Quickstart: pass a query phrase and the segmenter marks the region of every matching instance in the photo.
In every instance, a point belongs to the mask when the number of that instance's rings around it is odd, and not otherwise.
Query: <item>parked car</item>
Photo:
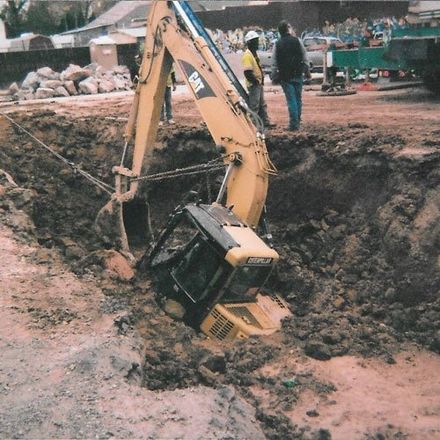
[[[347,47],[340,39],[335,37],[321,36],[307,36],[303,38],[303,43],[306,49],[310,66],[311,72],[323,72],[323,63],[324,53],[329,45],[333,45],[337,49],[341,49]]]
[[[312,73],[323,71],[323,60],[324,52],[329,45],[333,45],[338,49],[347,47],[340,39],[334,37],[320,36],[307,36],[303,38],[303,43],[306,49],[310,65],[310,69]],[[272,56],[272,51],[259,51],[260,62],[264,73],[268,74],[271,72]]]
[[[269,74],[271,73],[272,65],[272,50],[268,51],[260,51],[259,50],[258,55],[260,59],[260,62],[262,69],[265,74]]]

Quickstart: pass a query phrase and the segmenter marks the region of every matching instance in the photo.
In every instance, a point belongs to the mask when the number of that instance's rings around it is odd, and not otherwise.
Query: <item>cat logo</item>
[[[196,94],[202,89],[205,88],[204,84],[197,71],[194,71],[188,78],[191,85],[193,89]]]
[[[187,78],[190,85],[195,95],[196,99],[201,99],[209,97],[214,97],[216,96],[210,86],[200,72],[199,72],[190,64],[182,60],[177,60]]]

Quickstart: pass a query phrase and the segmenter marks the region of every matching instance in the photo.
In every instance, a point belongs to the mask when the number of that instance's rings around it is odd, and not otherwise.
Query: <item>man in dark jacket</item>
[[[300,39],[291,34],[291,28],[288,22],[282,21],[277,28],[281,37],[275,44],[273,53],[272,74],[272,78],[277,77],[283,89],[286,98],[289,114],[289,130],[293,131],[298,130],[300,126],[302,107],[302,97],[303,75],[305,74],[307,78],[311,78],[306,51]]]

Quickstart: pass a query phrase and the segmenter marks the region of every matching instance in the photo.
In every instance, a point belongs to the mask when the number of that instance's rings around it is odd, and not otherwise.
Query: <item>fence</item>
[[[91,64],[89,47],[75,47],[73,48],[67,48],[14,52],[0,53],[0,86],[7,86],[15,81],[22,81],[28,73],[47,66],[58,72],[62,71],[70,64],[76,64],[82,66]],[[132,76],[137,73],[138,68],[135,63],[135,56],[138,52],[138,48],[137,44],[126,44],[117,46],[118,56],[118,63],[129,67]]]
[[[11,83],[15,81],[22,81],[29,71],[34,71],[42,67],[50,67],[56,71],[62,71],[70,64],[85,65],[90,64],[90,53],[88,47],[80,47],[76,48],[68,48],[14,52],[0,53],[0,82],[3,86]]]

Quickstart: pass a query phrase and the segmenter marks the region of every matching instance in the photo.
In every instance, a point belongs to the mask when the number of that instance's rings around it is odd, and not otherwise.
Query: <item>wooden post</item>
[[[352,84],[351,82],[351,78],[350,73],[351,73],[351,69],[350,67],[346,67],[345,70],[345,84],[347,88],[350,88]]]
[[[328,83],[328,73],[327,60],[327,56],[328,52],[326,48],[323,52],[323,84]]]

